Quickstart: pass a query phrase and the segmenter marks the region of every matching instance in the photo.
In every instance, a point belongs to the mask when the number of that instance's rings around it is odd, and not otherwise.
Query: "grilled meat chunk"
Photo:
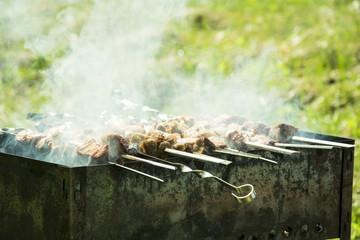
[[[216,148],[226,148],[227,146],[227,144],[226,144],[224,139],[220,137],[215,136],[211,136],[207,138]]]
[[[142,142],[140,146],[139,145],[139,150],[149,155],[150,155],[158,157],[163,154],[159,152],[158,147],[158,145],[162,142],[155,138],[150,137],[143,141]]]
[[[18,133],[15,137],[15,138],[18,142],[31,144],[36,145],[37,142],[41,139],[45,137],[45,135],[40,133],[34,132],[30,130],[22,130],[22,131]]]
[[[107,145],[101,145],[97,144],[95,140],[91,139],[77,148],[76,151],[79,157],[83,158],[88,159],[89,162],[101,163],[102,162],[107,162],[110,160],[109,157],[109,146]]]
[[[208,154],[212,153],[213,149],[214,151],[216,147],[214,143],[207,138],[203,137],[197,139],[193,147],[193,153],[197,153],[204,154],[208,153]]]
[[[110,160],[111,162],[115,162],[121,164],[122,164],[126,161],[120,156],[128,153],[129,143],[126,139],[121,136],[117,134],[109,134],[101,138],[101,143],[109,146]]]
[[[236,131],[231,131],[226,134],[225,143],[226,141],[227,146],[229,146],[231,148],[243,151],[248,151],[249,149],[245,142],[249,141],[251,133],[246,131],[240,130],[234,130]]]
[[[266,124],[261,122],[246,121],[241,125],[241,129],[247,131],[251,131],[255,133],[253,134],[268,135],[271,127]]]
[[[298,128],[293,127],[293,126],[282,123],[281,124],[277,124],[274,126],[272,126],[269,132],[269,137],[274,140],[278,142],[285,143],[290,143],[292,140],[292,138],[298,130]]]

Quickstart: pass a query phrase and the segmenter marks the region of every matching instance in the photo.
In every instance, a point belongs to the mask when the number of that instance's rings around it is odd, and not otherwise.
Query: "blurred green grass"
[[[282,77],[266,83],[271,87],[276,86],[289,105],[296,105],[298,110],[292,124],[306,127],[313,132],[354,138],[359,144],[360,136],[360,98],[360,1],[326,1],[294,0],[290,1],[270,0],[265,2],[260,0],[228,1],[215,0],[211,1],[198,1],[190,0],[188,6],[186,18],[169,24],[163,39],[163,44],[157,55],[159,62],[169,66],[168,71],[176,71],[190,75],[194,74],[200,62],[205,63],[207,70],[215,74],[229,75],[241,59],[257,57],[270,46],[277,50],[270,60],[282,73]],[[52,61],[63,53],[66,48],[63,43],[58,43],[60,54],[41,56],[24,47],[24,40],[10,38],[2,28],[0,36],[0,122],[2,126],[19,126],[19,119],[23,119],[27,111],[37,111],[49,97],[38,93],[44,80],[40,71],[50,66]],[[360,173],[359,154],[356,150],[352,222],[352,239],[360,239],[360,194],[359,187]],[[84,6],[78,3],[76,7],[80,12]],[[54,11],[55,13],[64,7],[60,4]],[[74,26],[79,29],[81,24]]]

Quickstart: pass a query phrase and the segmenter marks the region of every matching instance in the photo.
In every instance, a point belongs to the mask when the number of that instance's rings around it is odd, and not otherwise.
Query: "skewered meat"
[[[193,147],[193,151],[191,152],[203,154],[208,153],[208,154],[212,153],[213,149],[214,151],[216,147],[214,143],[209,140],[208,138],[202,137],[197,139]]]
[[[195,145],[197,138],[181,138],[173,145],[173,149],[179,150],[181,151],[192,152],[193,148],[194,144]]]
[[[260,122],[245,121],[241,126],[241,129],[244,130],[253,131],[255,134],[268,135],[271,127],[270,128],[267,124]]]
[[[181,135],[182,136],[184,136],[184,132],[189,128],[183,121],[179,122],[174,120],[166,122],[159,124],[158,125],[156,129],[164,132],[171,133],[177,133]]]
[[[32,144],[36,144],[40,139],[45,137],[45,135],[40,133],[34,132],[30,130],[22,130],[22,131],[18,133],[15,137],[15,138],[18,142]]]
[[[144,134],[137,133],[133,134],[130,138],[130,142],[134,144],[139,144],[147,138],[148,136]]]
[[[85,158],[90,160],[88,161],[93,161],[97,163],[106,162],[110,161],[109,156],[109,146],[107,145],[101,145],[97,144],[95,140],[91,139],[77,148],[76,151],[78,155],[79,156]]]
[[[292,138],[298,130],[298,128],[293,127],[293,126],[282,123],[281,124],[277,124],[270,129],[269,133],[269,137],[274,140],[278,142],[286,143],[290,143],[292,139]]]
[[[126,139],[121,136],[117,134],[110,134],[101,138],[101,143],[109,146],[110,160],[111,162],[115,162],[120,164],[124,163],[125,160],[121,159],[121,155],[126,154],[128,153],[129,143]]]
[[[36,148],[41,151],[45,152],[50,150],[57,145],[61,145],[60,143],[56,144],[56,141],[60,141],[61,132],[54,132],[49,135],[42,138],[36,143]]]
[[[231,148],[244,151],[247,151],[248,149],[247,145],[244,143],[247,141],[249,141],[250,137],[250,133],[242,130],[234,130],[236,131],[231,131],[228,133],[226,135],[225,141],[227,145]]]
[[[242,151],[246,151],[253,150],[255,146],[248,143],[259,143],[272,146],[276,142],[290,142],[292,137],[298,129],[289,125],[283,124],[277,124],[273,126],[266,125],[265,123],[249,121],[240,116],[222,115],[214,119],[209,117],[194,118],[183,116],[171,119],[166,121],[154,120],[149,121],[146,125],[139,124],[132,120],[124,120],[120,118],[113,118],[104,125],[86,124],[86,127],[76,127],[72,124],[68,124],[58,125],[50,128],[41,133],[24,130],[17,134],[15,138],[17,142],[31,146],[40,154],[56,154],[65,158],[72,158],[77,157],[83,159],[90,159],[95,162],[104,160],[123,164],[125,160],[121,158],[121,155],[128,154],[136,155],[139,151],[150,155],[162,158],[166,157],[165,149],[172,149],[194,153],[206,153],[210,154],[214,149],[230,147]],[[91,140],[84,143],[84,140],[91,138],[99,140],[100,146],[95,140]]]
[[[223,138],[215,136],[211,136],[207,139],[217,148],[226,148],[227,146]]]
[[[140,146],[139,145],[139,150],[149,155],[155,156],[157,157],[161,157],[159,156],[163,154],[158,151],[158,145],[162,142],[155,138],[150,137],[143,141],[142,142]]]

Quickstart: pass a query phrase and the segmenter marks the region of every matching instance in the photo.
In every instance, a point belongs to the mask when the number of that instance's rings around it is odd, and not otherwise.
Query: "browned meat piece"
[[[56,132],[54,131],[45,137],[40,139],[37,143],[36,146],[37,149],[43,152],[45,151],[45,152],[50,150],[54,148],[57,145],[62,145],[61,142],[61,134],[60,132]]]
[[[194,145],[197,140],[197,138],[181,138],[177,140],[177,143],[185,144],[185,145],[190,147]]]
[[[101,145],[97,144],[95,140],[91,139],[77,148],[76,151],[79,157],[85,158],[98,163],[105,162],[109,161],[109,149],[108,145]]]
[[[193,151],[193,147],[195,144],[197,140],[197,138],[179,138],[176,143],[173,145],[173,149],[179,150],[182,151],[191,152]]]
[[[176,144],[175,143],[179,140],[177,139],[181,139],[181,136],[179,134],[175,133],[176,134],[164,134],[164,141],[166,141],[170,143],[170,145]]]
[[[270,130],[270,126],[267,125],[267,124],[260,122],[246,121],[241,125],[241,129],[244,130],[249,130],[253,132],[254,132],[254,134],[268,135]]]
[[[206,138],[217,148],[226,148],[227,146],[225,142],[224,138],[215,136],[210,136],[212,137]]]
[[[249,140],[251,142],[253,142],[267,145],[274,146],[274,144],[277,142],[268,137],[270,136],[260,135],[253,135],[255,136],[251,136]]]
[[[207,129],[203,127],[196,126],[185,130],[184,135],[183,137],[188,138],[198,138],[203,137],[218,136],[214,131],[210,130]]]
[[[166,132],[167,130],[166,126],[164,124],[160,124],[156,127],[156,131],[157,130],[161,131]]]
[[[185,136],[184,135],[185,130],[189,128],[183,121],[180,122],[173,120],[166,122],[158,125],[156,129],[160,131],[162,131],[168,133],[177,133],[181,135],[181,136]]]
[[[165,141],[164,141],[160,143],[158,147],[158,155],[160,158],[164,158],[166,157],[165,150],[167,148],[171,148],[171,144],[169,142]]]
[[[196,137],[199,133],[200,128],[198,127],[194,127],[187,129],[184,133],[183,137],[186,138],[196,138]]]
[[[160,140],[158,141],[167,141],[172,145],[176,143],[177,139],[180,139],[181,137],[181,135],[177,133],[168,133],[156,130],[152,130],[154,131],[149,131],[147,134],[148,137],[156,138]]]
[[[181,143],[177,143],[172,146],[172,148],[176,150],[182,151],[186,151],[186,147],[185,144]]]
[[[119,135],[115,134],[110,134],[103,137],[102,136],[101,142],[102,144],[107,145],[109,146],[110,160],[112,162],[116,162],[120,164],[124,163],[125,160],[121,159],[121,155],[126,154],[128,153],[129,143],[126,139]]]
[[[149,136],[143,135],[145,134],[136,133],[134,134],[130,137],[130,142],[135,144],[139,144],[147,138]]]
[[[216,135],[217,133],[217,136],[225,136],[227,129],[226,127],[222,126],[214,126],[213,130]]]
[[[158,148],[158,144],[161,142],[158,139],[154,138],[149,138],[145,140],[144,140],[139,147],[139,150],[142,152],[146,153],[146,154],[158,157],[159,155],[163,155],[161,153],[159,154]]]
[[[212,142],[207,138],[201,137],[203,138],[198,138],[195,143],[193,147],[193,152],[195,153],[199,153],[203,154],[208,153],[212,153],[213,150],[215,150],[215,146],[213,142]]]
[[[34,132],[33,132],[30,130],[24,130],[20,132],[15,136],[15,138],[18,142],[32,144],[36,145],[37,142],[41,139],[45,137],[45,135],[40,133]]]
[[[100,145],[97,151],[92,157],[95,161],[96,162],[100,162],[98,163],[105,162],[109,162],[110,158],[109,160],[109,149],[108,145]]]
[[[190,116],[181,116],[179,117],[174,118],[171,120],[175,120],[179,122],[179,123],[183,122],[185,124],[189,127],[192,127],[195,123],[196,120],[194,120],[196,119]]]
[[[274,140],[278,142],[284,143],[288,143],[292,141],[292,138],[298,130],[298,128],[293,127],[293,126],[281,123],[282,124],[276,124],[276,125],[271,127],[269,134],[269,137]]]
[[[228,147],[229,146],[231,148],[243,151],[245,151],[249,150],[245,142],[250,140],[251,134],[250,132],[238,130],[234,130],[236,131],[231,131],[228,133],[226,135],[225,141]]]

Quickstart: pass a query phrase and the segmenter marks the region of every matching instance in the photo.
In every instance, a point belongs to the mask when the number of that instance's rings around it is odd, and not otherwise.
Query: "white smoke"
[[[111,113],[112,107],[111,91],[119,89],[123,97],[137,103],[150,106],[174,115],[190,114],[197,115],[201,114],[214,115],[222,113],[237,114],[265,121],[287,117],[292,108],[285,104],[275,88],[269,90],[267,83],[275,79],[286,80],[276,65],[276,49],[270,46],[255,57],[238,56],[234,61],[236,65],[235,70],[227,76],[221,75],[214,76],[213,72],[204,62],[199,62],[196,72],[193,76],[186,75],[179,71],[168,72],[171,66],[157,63],[155,56],[161,48],[162,37],[170,21],[183,20],[186,12],[185,1],[168,1],[156,0],[152,1],[128,0],[121,1],[109,0],[78,1],[74,0],[60,1],[55,0],[50,4],[43,0],[21,1],[22,0],[8,1],[4,0],[0,4],[3,11],[1,24],[3,28],[14,38],[24,39],[26,47],[38,54],[55,59],[50,68],[44,72],[45,81],[42,92],[51,96],[50,102],[41,108],[42,112],[90,113],[95,115],[105,110]],[[176,50],[180,56],[188,54],[181,49]],[[66,52],[59,58],[55,57],[62,51]]]
[[[111,93],[115,89],[119,89],[125,97],[140,103],[144,103],[144,95],[141,91],[145,80],[152,76],[150,67],[153,63],[155,55],[159,49],[163,32],[169,21],[182,15],[184,8],[184,1],[163,1],[159,0],[151,1],[123,1],[109,0],[107,1],[94,1],[90,14],[78,35],[72,35],[68,52],[65,56],[55,61],[50,70],[46,71],[46,85],[51,89],[52,99],[46,110],[75,113],[96,113],[108,109]],[[42,40],[38,40],[37,44]]]

